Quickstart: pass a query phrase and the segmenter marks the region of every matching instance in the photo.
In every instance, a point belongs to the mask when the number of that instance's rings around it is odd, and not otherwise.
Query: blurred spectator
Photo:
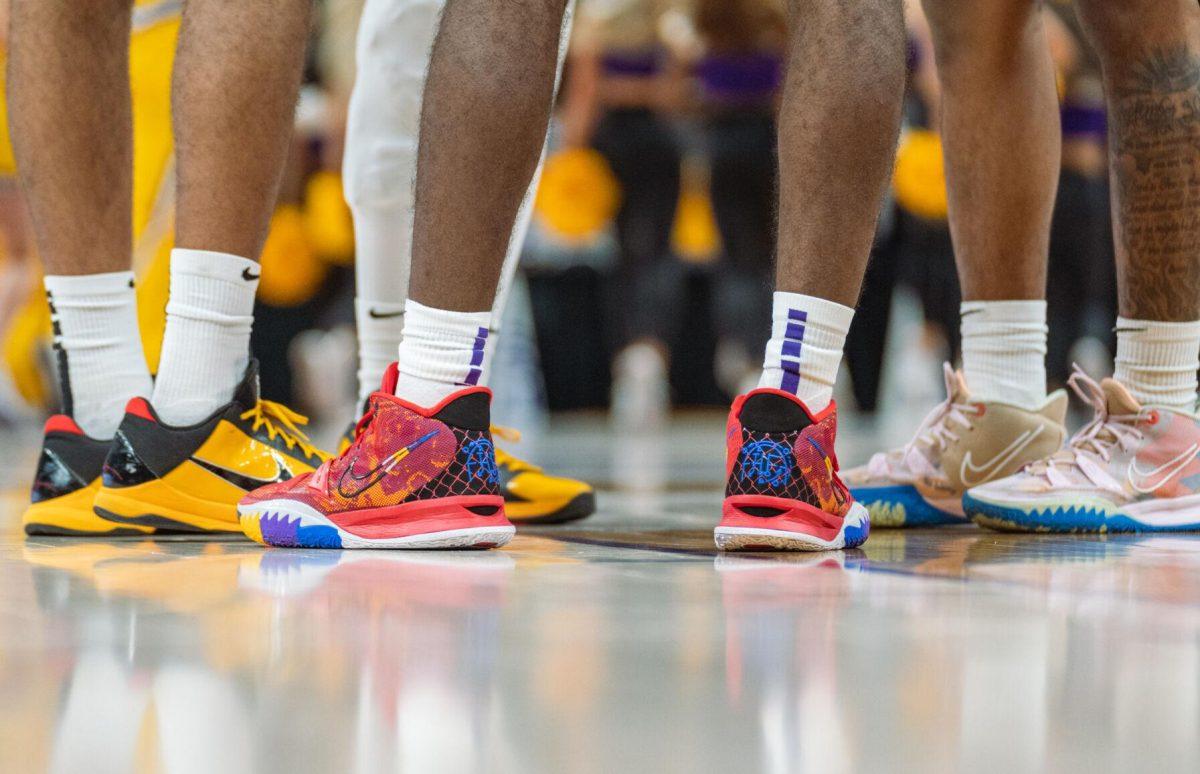
[[[632,424],[659,421],[668,407],[666,348],[677,315],[672,304],[670,237],[680,191],[681,152],[673,129],[664,113],[677,105],[682,65],[659,37],[659,19],[668,4],[654,0],[592,0],[579,6],[567,69],[562,116],[564,144],[569,148],[591,145],[605,157],[620,185],[622,197],[615,224],[618,249],[618,267],[610,304],[617,354],[614,363],[614,410]]]
[[[697,94],[707,133],[712,201],[723,246],[723,259],[715,289],[721,347],[717,359],[722,388],[733,395],[744,391],[757,379],[769,327],[774,257],[777,162],[775,116],[781,85],[787,22],[778,0],[697,0],[693,20],[702,49],[694,68]]]

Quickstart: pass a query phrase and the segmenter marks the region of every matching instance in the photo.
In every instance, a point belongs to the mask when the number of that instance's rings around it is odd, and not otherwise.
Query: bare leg
[[[219,251],[257,260],[263,244],[285,162],[300,79],[312,5],[309,0],[188,0],[185,6],[174,73],[173,106],[178,162],[177,243],[180,247]]]
[[[422,113],[410,298],[424,306],[460,312],[490,310],[519,206],[537,166],[550,114],[560,33],[566,0],[533,0],[496,3],[489,0],[449,0],[433,50]]]
[[[881,201],[889,181],[899,127],[904,77],[904,30],[901,4],[896,0],[790,0],[791,48],[779,125],[780,203],[777,290],[813,295],[851,307],[855,305],[872,242]]]
[[[964,300],[1044,299],[1051,219],[1060,169],[1061,139],[1053,66],[1047,44],[1039,4],[1033,0],[924,0],[934,39],[937,63],[943,91],[941,126],[945,148],[951,229]]]
[[[1119,293],[1115,378],[1142,404],[1193,412],[1197,397],[1196,373],[1200,365],[1200,6],[1191,0],[1079,0],[1080,15],[1100,55],[1110,118],[1110,172]]]
[[[1079,0],[1080,15],[1101,57],[1111,122],[1110,150],[1115,238],[1119,283],[1119,306],[1122,317],[1161,321],[1189,322],[1200,317],[1200,6],[1190,0]]]
[[[188,0],[183,16],[173,78],[172,105],[178,163],[176,245],[171,258],[170,291],[160,364],[153,400],[160,417],[169,425],[195,424],[228,402],[246,375],[259,269],[254,263],[259,258],[278,193],[288,150],[312,3],[308,0]]]
[[[131,0],[99,0],[81,3],[70,0],[16,0],[12,5],[9,63],[9,116],[19,176],[28,199],[39,252],[48,275],[93,274],[129,270],[131,261],[132,115],[128,68]]]
[[[347,199],[354,214],[356,243],[356,313],[359,342],[359,404],[378,388],[386,366],[396,359],[402,328],[412,254],[413,181],[416,165],[420,108],[430,52],[444,0],[368,0],[361,17],[357,45],[357,74],[350,103],[343,170]],[[490,340],[495,343],[532,215],[532,200],[539,176],[535,173],[513,228],[493,306]]]

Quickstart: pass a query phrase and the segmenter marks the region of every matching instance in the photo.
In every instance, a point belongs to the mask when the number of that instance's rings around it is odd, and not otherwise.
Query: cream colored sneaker
[[[867,464],[843,473],[855,499],[868,508],[873,526],[882,527],[930,526],[966,522],[961,499],[965,490],[1014,473],[1025,464],[1050,455],[1061,447],[1066,436],[1064,421],[1069,398],[1062,389],[1050,394],[1042,406],[1034,411],[996,401],[973,401],[961,374],[946,363],[944,370],[948,398],[928,415],[906,447],[874,455]]]

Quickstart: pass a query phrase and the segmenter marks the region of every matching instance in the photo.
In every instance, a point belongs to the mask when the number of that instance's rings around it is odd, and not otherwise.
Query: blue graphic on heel
[[[844,530],[844,548],[854,548],[859,546],[866,542],[870,532],[870,520],[866,519],[861,525],[847,526]]]

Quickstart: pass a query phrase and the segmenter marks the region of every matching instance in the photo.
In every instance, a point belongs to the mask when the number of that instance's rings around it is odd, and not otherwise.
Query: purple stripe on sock
[[[807,314],[804,310],[788,309],[788,323],[785,329],[784,338],[781,347],[781,356],[780,367],[783,372],[781,383],[781,389],[794,394],[798,392],[800,377],[799,373],[802,347],[806,328]]]
[[[481,369],[479,368],[482,364],[484,359],[484,352],[487,342],[489,331],[484,327],[479,327],[473,345],[473,349],[470,364],[472,367],[463,383],[467,385],[476,385],[481,377]]]
[[[799,363],[794,361],[784,360],[780,362],[783,372],[783,376],[781,380],[781,389],[794,394],[798,391],[799,383]]]

